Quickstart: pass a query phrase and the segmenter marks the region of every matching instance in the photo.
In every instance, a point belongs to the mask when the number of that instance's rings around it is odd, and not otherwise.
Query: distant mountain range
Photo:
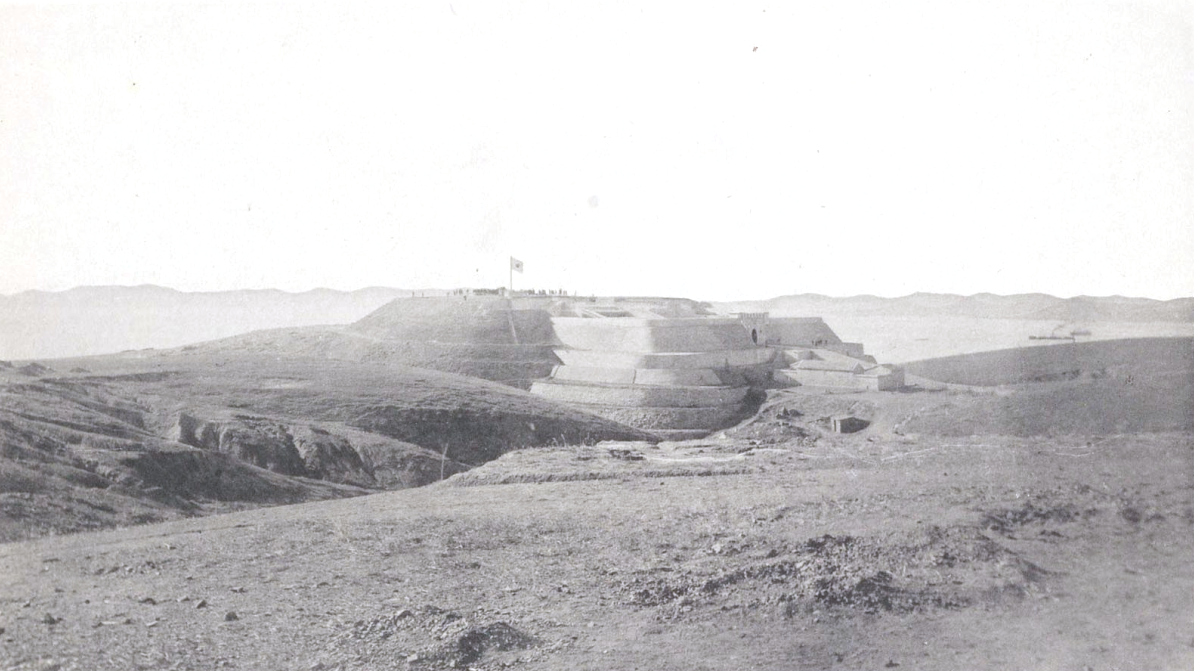
[[[985,293],[968,296],[950,294],[916,293],[904,297],[888,298],[866,295],[847,297],[833,297],[817,294],[803,294],[784,296],[761,301],[720,302],[712,304],[720,312],[768,312],[778,316],[808,316],[849,314],[853,316],[909,316],[940,317],[949,316],[1004,319],[1049,320],[1076,323],[1113,322],[1194,322],[1194,298],[1181,298],[1164,301],[1144,298],[1083,296],[1064,298],[1039,293],[1002,296]]]
[[[277,290],[247,290],[212,292],[184,292],[153,285],[82,287],[60,292],[30,291],[0,297],[0,359],[48,358],[109,353],[132,349],[171,347],[241,334],[258,329],[353,322],[399,296],[410,296],[410,290],[375,287],[346,292],[321,288],[296,294]]]
[[[83,287],[60,292],[31,291],[0,297],[0,360],[68,357],[110,353],[133,349],[177,347],[272,328],[353,323],[395,298],[412,296],[411,290],[375,286],[350,292],[324,289],[295,293],[273,290],[250,290],[211,292],[184,292],[152,285]],[[1194,297],[1164,301],[1137,298],[1084,296],[1066,299],[1043,294],[961,296],[949,294],[919,293],[897,298],[869,296],[833,297],[816,294],[788,295],[767,300],[713,303],[717,312],[769,312],[777,316],[959,316],[985,318],[1048,320],[1071,323],[1120,322],[1194,322]],[[419,295],[443,295],[443,290],[418,290]]]

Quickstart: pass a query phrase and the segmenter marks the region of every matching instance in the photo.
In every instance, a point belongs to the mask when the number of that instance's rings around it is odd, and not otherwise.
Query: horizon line
[[[202,290],[187,290],[151,283],[119,284],[78,285],[62,290],[27,289],[9,293],[0,294],[0,298],[13,298],[27,294],[63,294],[90,289],[157,289],[180,294],[209,294],[245,292],[256,293],[274,292],[291,295],[299,295],[320,292],[348,294],[374,290],[402,292],[452,291],[457,289],[490,288],[465,286],[448,288],[438,287],[405,288],[381,285],[370,285],[354,289],[338,289],[322,286],[301,290],[290,290],[273,287]],[[778,294],[765,298],[743,298],[723,300],[707,300],[698,298],[674,297],[713,303],[761,302],[785,298],[812,296],[840,300],[866,298],[897,300],[921,296],[950,296],[964,298],[987,296],[999,298],[1011,298],[1029,296],[1043,296],[1062,300],[1097,299],[1149,300],[1159,302],[1194,299],[1191,295],[1176,296],[1172,298],[1157,298],[1146,296],[1131,296],[1120,294],[1099,295],[1085,294],[1062,296],[1041,291],[1003,294],[987,291],[970,294],[934,291],[915,291],[911,293],[892,296],[868,293],[837,295],[811,291],[807,292]],[[598,295],[604,297],[659,297],[648,295],[578,293],[573,295]]]

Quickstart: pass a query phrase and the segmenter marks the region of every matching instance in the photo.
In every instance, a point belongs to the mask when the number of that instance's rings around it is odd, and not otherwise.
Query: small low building
[[[904,371],[897,366],[875,364],[872,360],[857,359],[837,352],[825,350],[795,350],[787,353],[791,362],[788,369],[782,371],[784,377],[802,385],[842,389],[888,391],[904,387]]]
[[[905,383],[903,368],[891,365],[877,365],[862,371],[861,376],[867,380],[866,388],[882,391],[893,391],[903,388]]]
[[[870,423],[866,420],[849,415],[836,415],[831,418],[831,430],[836,433],[846,434],[860,431],[868,427]]]

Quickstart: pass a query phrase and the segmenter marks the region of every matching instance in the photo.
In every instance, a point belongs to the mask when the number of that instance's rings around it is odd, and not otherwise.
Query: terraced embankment
[[[564,363],[553,371],[549,379],[532,383],[531,392],[672,439],[700,437],[748,416],[753,408],[749,392],[752,384],[761,385],[768,379],[775,351],[758,345],[738,319],[703,317],[660,319],[623,317],[607,318],[553,317],[553,330],[561,345],[556,354]]]

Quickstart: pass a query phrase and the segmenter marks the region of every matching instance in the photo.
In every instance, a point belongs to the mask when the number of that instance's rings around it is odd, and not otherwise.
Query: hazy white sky
[[[0,293],[95,284],[159,284],[182,289],[500,286],[506,284],[509,254],[526,262],[515,286],[731,300],[799,292],[900,295],[916,291],[1194,296],[1194,10],[1185,2],[778,2],[688,3],[452,2],[0,5]]]

